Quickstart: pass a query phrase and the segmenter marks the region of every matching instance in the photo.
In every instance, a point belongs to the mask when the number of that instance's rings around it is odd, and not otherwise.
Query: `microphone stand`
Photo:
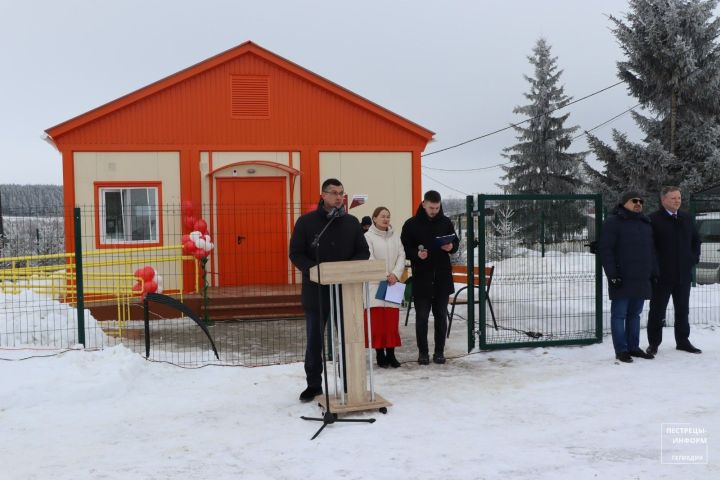
[[[328,378],[325,348],[324,333],[326,324],[323,310],[322,287],[320,275],[320,256],[319,252],[320,240],[323,235],[336,218],[341,215],[341,210],[337,209],[333,209],[328,215],[330,219],[326,225],[315,237],[310,246],[315,249],[315,258],[318,269],[318,283],[319,317],[323,327],[319,329],[323,369],[324,389],[326,410],[322,417],[313,417],[301,416],[301,419],[311,421],[321,421],[322,425],[311,438],[312,441],[319,436],[326,426],[337,422],[354,423],[374,423],[376,419],[339,419],[337,414],[332,412],[331,409],[328,385]],[[345,378],[343,377],[343,388],[345,388]]]

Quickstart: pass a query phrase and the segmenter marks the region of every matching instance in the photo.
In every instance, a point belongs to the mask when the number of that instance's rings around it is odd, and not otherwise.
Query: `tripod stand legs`
[[[313,421],[319,421],[323,422],[322,426],[319,429],[311,438],[312,441],[321,433],[326,426],[335,423],[373,423],[376,421],[374,418],[370,419],[339,419],[336,413],[326,410],[322,418],[314,417],[301,416],[300,418],[304,420]]]

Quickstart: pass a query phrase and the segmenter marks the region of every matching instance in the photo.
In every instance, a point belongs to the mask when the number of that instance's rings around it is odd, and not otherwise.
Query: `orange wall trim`
[[[114,249],[129,248],[163,246],[163,227],[164,223],[163,214],[162,191],[162,186],[161,182],[140,181],[105,181],[103,182],[94,182],[94,201],[95,239],[95,247],[98,249]],[[158,194],[157,204],[158,222],[158,242],[129,243],[116,243],[102,244],[100,236],[100,208],[99,193],[101,188],[124,188],[140,187],[146,187],[157,188]]]
[[[75,205],[75,189],[74,166],[74,158],[72,150],[62,150],[63,180],[64,212],[66,224],[64,231],[66,252],[70,253],[75,251],[74,233],[73,222],[69,220],[72,219]]]

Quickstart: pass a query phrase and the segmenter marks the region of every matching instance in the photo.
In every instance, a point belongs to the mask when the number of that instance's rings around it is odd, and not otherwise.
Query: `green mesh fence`
[[[469,347],[473,348],[476,335],[481,348],[501,348],[569,344],[583,344],[602,341],[602,321],[600,265],[598,257],[591,252],[590,244],[596,239],[599,221],[595,216],[601,205],[600,196],[588,195],[538,196],[534,195],[479,195],[476,200],[469,196],[465,243],[475,248],[467,248],[468,267],[493,267],[492,277],[477,275],[478,288],[467,290],[468,303],[475,308],[468,308]]]

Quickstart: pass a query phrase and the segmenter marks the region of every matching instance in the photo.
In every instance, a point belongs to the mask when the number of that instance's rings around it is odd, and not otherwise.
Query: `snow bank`
[[[52,299],[45,295],[35,293],[29,290],[25,290],[18,294],[0,294],[0,347],[39,346],[61,348],[68,348],[78,344],[77,317],[77,309],[69,305]],[[108,344],[108,339],[89,310],[85,310],[85,344],[87,348],[101,347]]]

